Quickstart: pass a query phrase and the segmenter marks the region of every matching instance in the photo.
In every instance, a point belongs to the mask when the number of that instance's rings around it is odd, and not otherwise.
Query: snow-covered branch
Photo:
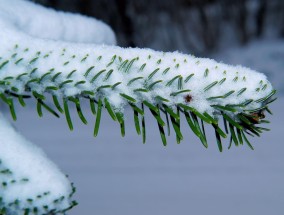
[[[145,49],[131,48],[125,49],[113,46],[73,43],[67,43],[63,37],[58,40],[48,40],[33,36],[41,33],[31,34],[19,28],[17,18],[13,21],[3,16],[0,23],[2,31],[0,73],[1,84],[0,89],[2,98],[10,107],[12,115],[16,118],[13,108],[13,100],[17,96],[22,104],[25,97],[32,96],[38,101],[38,109],[41,116],[41,107],[45,108],[57,116],[56,112],[44,102],[47,94],[52,95],[55,105],[59,112],[65,113],[70,129],[74,128],[68,110],[68,102],[75,102],[80,117],[85,124],[86,122],[80,107],[80,98],[88,98],[91,102],[92,111],[96,113],[95,106],[99,106],[94,134],[97,135],[100,119],[100,111],[102,107],[106,108],[114,120],[118,121],[124,130],[123,109],[128,103],[134,110],[137,132],[140,133],[140,126],[139,117],[144,115],[144,110],[139,106],[142,104],[150,109],[158,123],[164,144],[166,144],[163,128],[165,124],[160,115],[160,110],[170,117],[179,142],[182,138],[179,124],[180,112],[184,113],[192,130],[202,141],[207,147],[206,138],[196,120],[199,119],[213,125],[219,135],[226,136],[219,128],[217,120],[221,115],[227,122],[234,121],[229,124],[243,132],[244,117],[253,118],[258,111],[266,109],[266,103],[269,102],[275,91],[264,75],[243,67],[226,65],[209,59],[205,59],[179,53],[166,53]],[[25,6],[34,12],[32,21],[36,28],[30,31],[36,31],[40,21],[37,17],[39,11],[43,14],[56,13],[27,2],[20,1],[22,5],[13,5],[10,14],[14,11],[20,14],[19,10]],[[64,35],[68,38],[71,33],[76,32],[76,22],[73,31],[66,31]],[[64,16],[63,14],[54,14],[54,19]],[[55,27],[52,32],[61,31]],[[67,26],[72,26],[65,18]],[[63,108],[59,103],[63,99]],[[79,36],[83,32],[77,32]],[[46,31],[51,31],[47,27]],[[10,2],[19,2],[14,0]]]
[[[96,43],[115,44],[115,39],[110,28],[98,21],[74,15],[55,12],[25,1],[15,0],[8,1],[1,0],[0,5],[0,46],[0,97],[9,106],[12,117],[16,120],[16,112],[14,108],[14,103],[17,99],[24,107],[26,98],[32,97],[36,100],[38,112],[41,116],[43,107],[56,116],[63,113],[71,130],[73,126],[69,111],[69,103],[75,103],[78,114],[83,123],[87,123],[80,106],[80,99],[85,98],[90,101],[90,109],[96,116],[94,136],[98,135],[102,108],[106,108],[110,116],[120,124],[122,135],[126,134],[123,115],[125,106],[129,105],[133,110],[137,134],[142,134],[144,143],[146,136],[146,130],[144,114],[147,107],[157,121],[163,144],[167,144],[164,127],[170,127],[170,121],[175,132],[178,144],[183,138],[180,126],[180,116],[184,115],[191,129],[200,139],[204,147],[208,146],[203,123],[211,124],[215,132],[217,144],[221,152],[223,147],[221,140],[229,134],[235,145],[246,143],[252,148],[245,134],[258,135],[265,129],[257,125],[265,122],[263,112],[268,109],[268,104],[272,102],[275,91],[264,75],[250,69],[239,66],[232,66],[223,64],[210,59],[205,59],[176,52],[172,53],[159,52],[148,49],[129,48],[125,49],[114,46],[89,44],[89,42]],[[47,96],[51,96],[55,107],[50,107],[45,101]],[[219,126],[219,118],[223,118],[225,131]],[[166,115],[164,120],[162,114]]]

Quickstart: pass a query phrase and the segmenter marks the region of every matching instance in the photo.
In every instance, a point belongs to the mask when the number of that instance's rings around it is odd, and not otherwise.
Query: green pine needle
[[[100,99],[99,98],[98,105],[96,119],[95,123],[94,132],[94,136],[96,137],[98,135],[99,129],[101,118],[103,103],[102,105],[102,100]]]
[[[68,126],[71,131],[73,130],[73,125],[70,115],[68,104],[68,100],[69,99],[65,98],[63,100],[64,111],[66,119]]]

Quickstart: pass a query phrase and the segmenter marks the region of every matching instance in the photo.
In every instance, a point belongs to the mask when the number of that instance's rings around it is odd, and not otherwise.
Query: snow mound
[[[74,191],[72,186],[66,177],[46,156],[42,150],[24,138],[17,132],[13,128],[5,119],[1,113],[0,128],[0,187],[0,214],[2,209],[7,215],[14,214],[21,214],[25,211],[34,212],[38,212],[35,214],[46,214],[52,212],[58,212],[66,210],[73,204],[70,199]]]
[[[25,0],[0,0],[0,12],[1,22],[3,22],[10,26],[18,34],[26,34],[30,36],[39,38],[72,42],[83,43],[105,44],[112,45],[116,43],[116,41],[114,33],[110,27],[101,21],[88,17],[76,14],[65,12],[58,12],[52,9],[48,9],[41,6]]]

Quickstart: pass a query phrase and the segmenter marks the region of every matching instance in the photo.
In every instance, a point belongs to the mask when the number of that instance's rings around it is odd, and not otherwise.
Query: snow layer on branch
[[[107,44],[111,45],[116,43],[115,35],[109,26],[102,22],[93,18],[83,16],[66,12],[58,12],[52,9],[47,9],[42,6],[33,3],[26,0],[0,0],[0,15],[3,20],[3,17],[8,24],[16,30],[34,37],[45,39],[59,40],[71,42],[93,43],[100,44]]]
[[[94,92],[93,98],[107,98],[113,107],[120,109],[129,101],[121,94],[131,96],[135,104],[146,100],[154,104],[159,102],[158,96],[168,100],[168,105],[183,103],[196,109],[201,112],[214,112],[212,105],[234,105],[243,103],[251,99],[258,100],[265,97],[271,93],[272,87],[265,75],[241,66],[232,66],[220,63],[210,59],[205,59],[179,53],[166,53],[145,49],[131,48],[125,49],[113,46],[95,45],[49,40],[40,38],[42,31],[38,31],[32,36],[19,26],[13,24],[19,20],[6,13],[0,17],[1,37],[0,64],[0,79],[9,80],[7,84],[1,85],[1,91],[10,90],[12,86],[16,87],[17,93],[23,93],[27,89],[41,93],[46,92],[48,87],[52,86],[58,88],[50,93],[65,97],[82,95],[85,91]],[[24,20],[29,17],[23,8],[40,11],[45,9],[25,1],[13,0],[14,5],[17,1],[21,7],[17,8],[17,13]],[[259,108],[262,104],[258,102],[252,102],[245,108],[252,109]],[[46,27],[46,34],[56,34],[57,28],[51,30]],[[46,13],[56,13],[53,11],[46,11]],[[185,101],[186,96],[192,99]],[[17,20],[11,23],[11,19]],[[35,80],[30,84],[31,79]]]
[[[30,93],[40,102],[45,99],[44,93],[49,93],[61,97],[77,102],[75,97],[85,97],[97,100],[101,103],[103,98],[105,104],[109,103],[117,112],[122,111],[124,106],[129,103],[133,105],[143,103],[155,110],[155,105],[159,103],[170,106],[178,104],[191,107],[202,113],[206,112],[217,115],[214,106],[236,105],[240,112],[244,109],[250,110],[262,107],[263,103],[258,101],[265,100],[273,92],[273,88],[264,75],[244,67],[226,65],[210,59],[205,59],[179,53],[166,53],[145,49],[132,48],[124,49],[110,45],[115,43],[113,32],[104,24],[93,19],[47,9],[27,1],[21,0],[0,0],[0,95],[2,100],[9,105],[11,110],[12,103],[9,96],[21,97]],[[45,156],[40,150],[24,139],[13,130],[3,118],[0,122],[0,166],[1,170],[0,179],[3,187],[0,191],[0,207],[8,205],[9,214],[19,214],[17,210],[33,207],[42,215],[46,205],[51,210],[61,211],[73,205],[69,200],[73,192],[72,187],[66,178]],[[109,45],[99,45],[88,43],[104,43]],[[239,105],[249,101],[249,105]]]
[[[18,133],[13,128],[5,119],[1,113],[0,128],[0,181],[1,185],[0,194],[0,209],[6,207],[6,214],[23,214],[24,210],[29,208],[31,212],[35,208],[37,208],[38,214],[44,214],[55,209],[55,211],[64,210],[70,206],[70,195],[72,192],[72,187],[69,181],[66,177],[46,156],[43,151],[24,138]],[[48,208],[43,207],[48,206]]]

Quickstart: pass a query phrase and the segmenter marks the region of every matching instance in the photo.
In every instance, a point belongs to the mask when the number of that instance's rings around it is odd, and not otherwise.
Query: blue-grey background
[[[245,65],[265,73],[272,82],[278,91],[278,100],[270,107],[275,115],[267,117],[272,123],[268,126],[272,130],[263,134],[260,138],[250,138],[256,150],[251,150],[246,146],[232,148],[219,154],[211,128],[208,128],[209,149],[204,148],[190,130],[184,120],[182,120],[182,130],[185,137],[181,144],[177,145],[173,136],[169,138],[167,147],[162,146],[156,123],[150,113],[146,114],[147,136],[147,143],[143,144],[140,136],[136,134],[133,123],[131,110],[126,108],[126,138],[120,137],[119,125],[111,120],[104,111],[98,138],[92,136],[95,118],[91,115],[87,105],[84,109],[89,121],[89,126],[82,125],[73,109],[72,116],[75,127],[74,131],[70,132],[64,118],[57,119],[46,113],[43,118],[39,118],[32,103],[26,108],[17,107],[18,120],[12,124],[26,137],[43,148],[49,157],[67,174],[77,187],[76,199],[80,204],[67,214],[74,215],[170,215],[174,214],[185,215],[204,215],[208,214],[225,215],[280,215],[284,214],[284,147],[283,110],[284,106],[283,87],[284,49],[283,30],[284,10],[283,1],[229,1],[222,10],[220,8],[226,1],[194,1],[175,1],[160,1],[145,4],[149,1],[70,1],[67,5],[66,1],[54,1],[42,0],[41,3],[57,8],[85,13],[89,15],[106,13],[115,15],[118,23],[111,26],[117,31],[119,45],[149,47],[161,50],[181,50],[186,53],[196,53],[200,56],[209,56],[228,63]],[[111,17],[104,20],[112,25],[115,19]],[[260,27],[256,27],[257,19],[263,19]],[[256,14],[260,14],[265,11],[262,18],[256,18]],[[191,2],[187,7],[184,2]],[[130,31],[126,26],[131,25]]]

